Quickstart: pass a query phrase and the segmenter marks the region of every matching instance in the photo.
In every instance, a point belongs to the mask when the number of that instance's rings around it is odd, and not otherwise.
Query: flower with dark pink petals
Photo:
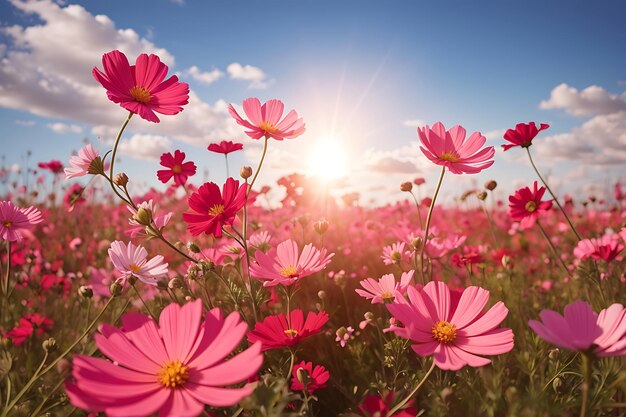
[[[511,143],[502,145],[503,150],[506,151],[513,147],[519,146],[525,148],[532,146],[532,141],[537,135],[541,131],[549,128],[549,124],[541,123],[538,129],[534,121],[529,123],[520,123],[516,125],[515,129],[508,129],[504,135],[504,139]]]
[[[33,314],[28,314],[19,319],[19,325],[12,329],[7,333],[7,337],[10,338],[15,346],[19,346],[30,337],[34,334],[39,335],[43,334],[49,331],[53,324],[52,320],[44,316],[39,315],[37,312]]]
[[[292,139],[301,135],[305,130],[305,125],[302,118],[298,118],[296,111],[292,110],[281,120],[284,110],[284,105],[282,101],[275,99],[270,100],[262,105],[258,98],[248,98],[243,101],[243,109],[249,120],[243,119],[235,109],[231,103],[229,106],[229,112],[238,124],[249,130],[244,133],[253,139],[259,139],[265,137],[266,139],[273,138],[277,140]]]
[[[313,368],[312,362],[307,362],[303,361],[294,365],[293,370],[292,369],[291,389],[297,391],[306,390],[310,394],[317,390],[325,387],[330,377],[329,373],[324,366],[317,365]],[[299,377],[298,372],[301,376]]]
[[[207,149],[212,152],[218,153],[226,155],[233,152],[243,149],[243,144],[239,143],[235,143],[231,141],[226,141],[224,140],[219,143],[213,143],[209,145]]]
[[[157,171],[157,177],[162,183],[166,183],[173,178],[176,185],[180,186],[184,186],[187,181],[188,177],[195,175],[197,167],[194,162],[190,161],[184,162],[185,157],[185,153],[176,149],[173,156],[170,152],[161,154],[160,164],[167,169]]]
[[[534,225],[537,219],[552,207],[552,201],[541,201],[541,200],[547,188],[543,187],[538,188],[538,184],[535,180],[532,191],[529,187],[522,188],[516,191],[513,195],[509,196],[509,214],[512,220],[519,221],[521,229],[525,229]]]
[[[319,333],[328,320],[328,314],[324,311],[317,313],[309,312],[305,320],[302,310],[297,309],[292,311],[286,316],[283,314],[275,315],[266,317],[262,322],[257,322],[253,330],[248,333],[248,341],[251,343],[261,341],[263,345],[262,351],[294,346],[306,338]]]
[[[9,241],[20,241],[23,237],[23,232],[31,229],[37,224],[43,221],[42,213],[35,207],[21,208],[14,206],[11,201],[0,201],[0,238]]]

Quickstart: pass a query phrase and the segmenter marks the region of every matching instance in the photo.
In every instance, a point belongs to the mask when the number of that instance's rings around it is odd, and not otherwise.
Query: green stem
[[[416,208],[417,208],[419,224],[420,224],[420,229],[423,229],[423,225],[421,213],[420,205],[417,198],[413,193],[411,190],[410,193],[414,200]]]
[[[109,180],[111,187],[117,196],[121,199],[127,203],[129,203],[119,192],[116,187],[113,181],[114,177],[113,176],[114,167],[117,150],[122,134],[124,131],[134,113],[130,112],[122,125],[115,140],[112,152],[112,155],[109,170]]]
[[[226,170],[227,174],[227,178],[230,177],[229,171],[229,167],[227,154],[224,154],[225,160]]]
[[[142,298],[140,293],[136,287],[135,283],[134,281],[131,285],[133,288],[137,296],[140,300],[147,311],[152,318],[155,322],[158,322],[158,318],[154,315],[149,307],[148,307],[143,298]]]
[[[431,219],[432,214],[438,194],[440,190],[445,172],[445,166],[442,168],[440,176],[432,199],[427,216],[426,225],[422,246],[420,252],[420,272],[422,276],[424,284],[426,280],[424,276],[424,254],[426,246],[428,239],[429,230]]]
[[[420,388],[425,382],[433,371],[435,367],[435,363],[434,358],[432,364],[424,377],[413,390],[409,395],[394,407],[386,415],[391,416],[399,410],[406,405],[406,404],[417,392]]]
[[[591,382],[592,360],[589,354],[583,353],[581,358],[582,362],[582,371],[584,380],[581,388],[582,392],[582,399],[581,404],[580,417],[585,417],[588,406],[589,393],[590,389]]]
[[[264,142],[264,144],[261,158],[259,164],[255,173],[248,187],[247,196],[250,193],[260,171],[264,161],[267,149],[268,143],[269,138],[266,136]]]
[[[18,402],[30,389],[37,380],[55,367],[57,363],[71,352],[91,330],[102,316],[112,302],[115,297],[112,296],[100,312],[94,319],[90,325],[75,341],[75,342],[45,368],[41,371],[41,366],[34,374],[22,389],[5,409],[1,415],[1,417],[6,417],[11,410]],[[47,359],[47,352],[46,357]]]
[[[570,272],[569,270],[562,259],[559,255],[554,245],[549,237],[547,233],[539,221],[537,219],[536,223],[540,230],[543,236],[549,245],[550,248],[554,256],[569,276],[570,276]]]
[[[6,247],[7,245],[7,263],[5,275],[2,286],[3,286],[3,296],[4,300],[2,308],[2,320],[7,323],[9,319],[8,316],[9,292],[10,283],[11,259],[11,241],[7,239]]]
[[[526,147],[527,153],[532,166],[537,175],[548,191],[552,197],[558,207],[566,219],[571,229],[576,236],[579,241],[582,240],[581,236],[577,232],[572,222],[561,205],[558,199],[555,195],[550,188],[547,183],[541,175],[534,162],[528,147]]]
[[[290,366],[289,364],[288,372],[286,378],[288,381],[291,377],[291,375],[293,370],[295,359],[295,354],[291,348],[289,349],[290,355]]]

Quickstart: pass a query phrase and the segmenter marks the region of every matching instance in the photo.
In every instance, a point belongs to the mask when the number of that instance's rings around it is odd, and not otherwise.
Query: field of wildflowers
[[[140,55],[133,66],[120,51],[111,51],[93,71],[94,78],[101,84],[123,122],[111,151],[87,146],[63,161],[39,162],[38,169],[53,177],[53,189],[26,186],[3,170],[5,193],[0,200],[1,277],[0,338],[0,416],[81,415],[140,416],[398,416],[621,416],[626,411],[626,329],[625,196],[616,183],[613,201],[555,195],[532,159],[532,143],[548,124],[521,123],[506,132],[501,143],[505,151],[526,153],[538,180],[516,191],[505,203],[494,201],[495,180],[463,194],[453,206],[437,203],[456,176],[479,173],[493,165],[495,152],[481,133],[436,123],[416,131],[424,157],[441,167],[439,178],[419,178],[394,186],[408,198],[399,203],[375,208],[360,207],[354,194],[323,203],[306,176],[295,174],[280,179],[276,186],[287,192],[279,207],[262,204],[268,187],[257,187],[265,156],[285,140],[296,140],[306,129],[305,120],[279,100],[247,99],[228,111],[252,141],[262,141],[263,153],[256,167],[242,167],[224,183],[191,184],[197,166],[179,149],[162,155],[158,179],[171,186],[165,191],[133,196],[126,186],[133,181],[115,161],[123,131],[129,123],[158,123],[161,116],[175,117],[188,103],[189,90],[156,55]],[[225,140],[207,148],[226,157],[247,145]],[[427,198],[418,190],[427,182],[436,184],[435,193]],[[95,180],[84,187],[72,181],[85,175]]]

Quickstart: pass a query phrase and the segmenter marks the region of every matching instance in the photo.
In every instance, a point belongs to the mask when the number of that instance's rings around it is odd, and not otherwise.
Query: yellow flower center
[[[528,201],[525,205],[525,208],[527,212],[532,212],[536,211],[537,207],[537,203],[536,202],[531,200],[532,201]]]
[[[172,167],[172,171],[176,174],[180,174],[182,171],[182,166],[177,164]]]
[[[298,333],[298,331],[294,329],[287,329],[283,331],[285,334],[292,338],[296,337]]]
[[[453,162],[453,163],[459,161],[460,157],[459,156],[456,152],[445,152],[439,156],[439,158],[446,161]]]
[[[278,129],[277,127],[270,123],[266,121],[264,121],[260,123],[258,127],[263,130],[267,132],[272,133],[276,132]]]
[[[157,374],[159,381],[164,387],[169,388],[177,388],[184,385],[188,381],[189,377],[188,367],[182,365],[180,361],[176,360],[165,364]]]
[[[456,338],[456,327],[452,324],[446,321],[439,321],[433,325],[431,332],[434,339],[439,342],[446,344],[453,342]]]
[[[221,214],[225,211],[225,209],[224,205],[220,204],[216,204],[218,205],[214,205],[209,211],[208,214],[212,216],[217,216]]]
[[[8,220],[7,220],[3,222],[3,225],[8,228],[12,227],[13,223],[12,221]]]
[[[137,273],[141,272],[141,267],[136,264],[131,264],[130,263],[129,268],[132,272],[136,274]]]
[[[282,267],[279,272],[282,276],[290,278],[295,278],[299,276],[299,274],[296,267],[292,265],[288,265],[290,266]]]
[[[136,86],[135,86],[130,89],[130,95],[137,101],[141,103],[146,104],[150,102],[152,98],[150,92],[146,89],[142,87]]]
[[[396,251],[395,251],[391,254],[390,258],[393,262],[398,263],[402,260],[402,255],[400,252]]]
[[[396,297],[390,292],[383,292],[379,295],[386,301],[390,301],[394,299]]]

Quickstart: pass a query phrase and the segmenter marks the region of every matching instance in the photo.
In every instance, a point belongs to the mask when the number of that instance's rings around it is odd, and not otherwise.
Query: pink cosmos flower
[[[383,247],[383,254],[381,257],[385,265],[389,265],[398,264],[402,261],[406,254],[405,247],[406,246],[404,242],[397,242],[391,245]]]
[[[335,341],[339,343],[342,348],[344,348],[348,342],[349,342],[352,337],[353,332],[354,334],[354,329],[350,326],[346,327],[348,328],[343,327],[339,328],[336,332],[336,337]]]
[[[368,395],[363,401],[359,407],[364,416],[373,417],[415,417],[419,410],[412,406],[414,400],[410,400],[405,406],[404,408],[391,415],[388,414],[393,407],[394,402],[394,398],[396,394],[394,391],[390,391],[386,396],[376,395]]]
[[[290,312],[287,317],[283,314],[266,317],[262,322],[257,322],[253,331],[248,333],[248,342],[255,343],[259,341],[263,344],[262,351],[294,346],[306,338],[319,333],[328,320],[328,314],[324,311],[317,313],[309,312],[305,321],[302,310],[297,309]]]
[[[7,333],[7,337],[11,339],[14,345],[18,346],[22,344],[30,337],[34,334],[41,335],[47,332],[52,328],[53,322],[52,320],[44,316],[39,315],[37,312],[33,314],[28,314],[19,319],[19,325],[12,329]]]
[[[160,165],[169,169],[166,169],[157,171],[157,178],[163,183],[167,183],[173,176],[176,186],[184,186],[187,181],[188,177],[195,175],[197,167],[194,162],[191,161],[183,162],[185,158],[185,153],[179,150],[175,150],[174,155],[168,152],[161,155],[160,160]]]
[[[270,249],[266,254],[259,250],[255,254],[256,263],[251,263],[250,268],[251,275],[261,280],[265,281],[264,286],[274,286],[280,284],[287,286],[291,285],[300,279],[313,274],[323,269],[329,264],[334,253],[327,255],[326,249],[317,250],[312,244],[307,244],[303,249],[300,255],[298,245],[294,240],[289,239],[281,243],[275,248]]]
[[[518,146],[526,148],[532,145],[532,141],[537,135],[541,131],[550,127],[548,124],[542,123],[541,122],[539,130],[536,126],[535,122],[526,123],[520,123],[516,125],[515,129],[508,129],[504,135],[504,139],[511,143],[502,145],[503,150],[506,151],[511,148]]]
[[[178,77],[174,75],[165,80],[169,68],[154,54],[140,54],[136,61],[136,65],[131,66],[126,56],[118,50],[103,54],[102,61],[104,72],[95,67],[92,72],[93,76],[107,91],[107,95],[110,100],[129,111],[137,114],[142,118],[151,122],[161,122],[154,112],[172,116],[183,110],[183,106],[188,103],[189,95],[189,87],[187,83],[178,82]]]
[[[434,163],[448,168],[449,171],[454,174],[475,174],[489,167],[494,163],[493,158],[495,151],[493,146],[481,149],[487,139],[478,132],[474,132],[470,137],[466,139],[466,130],[462,127],[457,125],[446,131],[444,125],[440,122],[436,122],[431,129],[427,124],[425,127],[417,127],[419,137],[422,144],[420,148],[426,157]]]
[[[534,225],[537,219],[552,207],[552,201],[541,201],[546,190],[544,186],[539,188],[536,180],[533,185],[533,191],[527,186],[516,191],[513,195],[509,196],[509,214],[512,220],[520,221],[520,229],[526,229]]]
[[[255,387],[251,383],[239,388],[224,387],[245,381],[256,373],[262,364],[261,344],[257,343],[227,360],[224,359],[237,349],[248,328],[236,311],[224,318],[220,309],[212,309],[202,319],[202,304],[199,299],[181,307],[175,303],[168,305],[161,313],[158,325],[151,317],[136,313],[125,314],[122,318],[122,329],[105,324],[95,338],[96,344],[101,352],[113,361],[82,355],[73,356],[72,379],[64,384],[71,403],[76,407],[92,412],[104,412],[110,416],[147,416],[158,412],[158,416],[196,416],[202,413],[206,404],[215,407],[232,406],[251,394]]]
[[[397,293],[404,294],[412,279],[414,274],[414,270],[411,270],[402,274],[400,282],[396,282],[393,274],[388,274],[384,275],[377,281],[374,279],[370,278],[360,281],[361,286],[366,290],[358,289],[354,290],[361,296],[367,299],[372,299],[371,304],[392,302],[394,300]]]
[[[11,201],[0,201],[0,238],[13,242],[21,240],[23,237],[23,232],[31,229],[37,224],[43,221],[42,213],[35,207],[21,208],[14,206]]]
[[[127,246],[123,241],[114,241],[108,251],[109,256],[116,270],[120,272],[124,278],[135,276],[144,283],[156,286],[159,280],[168,273],[168,264],[164,262],[164,257],[160,254],[147,261],[147,250],[141,246],[136,246],[130,241]]]
[[[587,259],[590,257],[596,260],[603,260],[607,262],[613,261],[622,251],[625,247],[621,243],[617,234],[606,234],[600,238],[584,239],[580,240],[573,252],[576,257],[581,260]]]
[[[306,389],[309,394],[313,394],[314,391],[325,387],[330,377],[329,373],[324,366],[317,365],[313,368],[312,362],[307,362],[303,361],[294,365],[292,372],[291,389],[295,391],[302,391]],[[298,378],[298,372],[301,368],[306,372],[306,385],[301,382]]]
[[[44,169],[51,171],[53,174],[57,174],[63,171],[63,165],[61,161],[57,160],[52,160],[48,162],[42,162],[38,163],[38,167]]]
[[[69,162],[70,166],[64,169],[66,179],[70,179],[83,176],[89,174],[97,174],[95,167],[91,165],[95,159],[99,157],[99,151],[95,150],[91,144],[89,144],[79,150],[77,155],[71,156]]]
[[[591,350],[597,356],[603,357],[612,356],[626,356],[626,309],[620,304],[612,304],[609,308],[601,310],[599,314],[595,313],[587,302],[581,301],[576,301],[565,306],[563,316],[552,310],[542,310],[539,315],[542,321],[530,320],[528,324],[533,331],[544,340],[559,347],[574,351],[583,352]]]
[[[275,99],[270,100],[262,105],[258,98],[248,98],[243,101],[243,109],[249,121],[242,118],[237,112],[231,103],[229,106],[229,113],[236,121],[240,125],[250,130],[245,132],[251,139],[269,138],[273,138],[277,140],[292,139],[301,135],[305,130],[305,125],[302,118],[299,118],[295,110],[291,110],[281,122],[281,119],[284,109],[284,105],[282,101]]]
[[[434,362],[442,370],[457,370],[467,365],[477,367],[488,364],[492,360],[476,355],[495,355],[509,352],[513,347],[513,334],[510,328],[496,328],[506,317],[508,310],[501,301],[497,303],[484,314],[483,310],[489,300],[489,291],[476,286],[467,287],[459,296],[459,292],[452,292],[443,281],[430,281],[421,291],[411,286],[407,290],[409,301],[398,295],[395,303],[386,305],[390,313],[405,325],[401,328],[394,326],[393,331],[399,336],[413,341],[412,349],[420,356],[434,355]]]
[[[64,205],[66,211],[71,212],[77,207],[83,205],[86,201],[84,195],[86,188],[79,184],[75,183],[70,187],[68,189],[64,195],[63,201]]]
[[[163,215],[157,215],[157,206],[153,204],[153,200],[145,201],[137,205],[137,209],[127,206],[128,209],[133,216],[128,220],[131,227],[125,230],[125,233],[132,238],[137,237],[149,237],[146,232],[146,225],[138,222],[135,218],[139,209],[143,209],[148,212],[153,225],[160,231],[167,225],[172,216],[172,212],[169,212]]]
[[[222,227],[226,225],[232,225],[235,219],[236,213],[246,204],[246,197],[247,185],[243,182],[240,186],[238,181],[230,177],[226,180],[221,193],[218,185],[212,182],[203,184],[200,188],[189,197],[188,202],[191,211],[183,213],[183,220],[188,224],[188,229],[194,237],[202,233],[211,234],[218,238],[222,236]]]
[[[230,153],[243,149],[243,144],[239,143],[235,143],[231,141],[226,141],[224,140],[219,143],[213,143],[209,145],[207,149],[212,152],[228,155]]]

